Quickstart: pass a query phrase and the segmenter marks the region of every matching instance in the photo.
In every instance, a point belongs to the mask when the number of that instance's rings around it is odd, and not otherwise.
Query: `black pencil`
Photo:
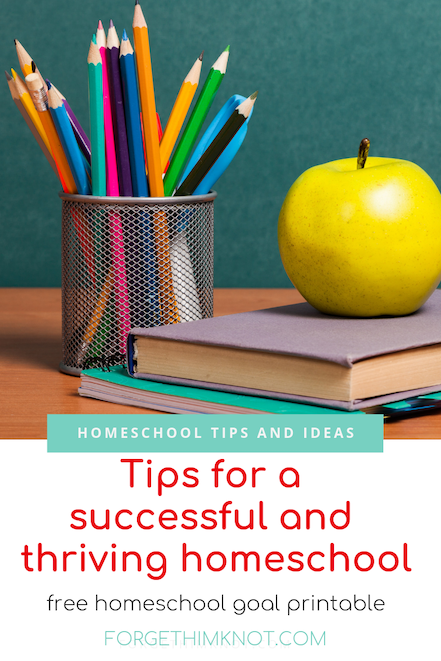
[[[194,167],[182,183],[175,192],[175,196],[183,196],[190,195],[195,191],[197,187],[244,123],[248,117],[255,102],[258,92],[256,91],[246,99],[237,107],[202,155]]]

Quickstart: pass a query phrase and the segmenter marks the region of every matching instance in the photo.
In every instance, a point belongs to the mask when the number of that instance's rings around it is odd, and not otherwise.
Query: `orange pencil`
[[[160,152],[162,169],[165,171],[167,163],[172,152],[189,109],[199,82],[202,64],[203,54],[202,52],[192,67],[183,82],[175,102],[165,129],[164,134],[160,142]]]
[[[27,52],[19,41],[16,38],[14,41],[16,48],[17,55],[20,67],[22,72],[25,77],[30,74],[35,72],[40,78],[42,85],[47,93],[47,85],[40,72],[36,66],[28,52]]]
[[[164,193],[156,114],[156,110],[151,62],[148,31],[146,22],[138,0],[136,0],[133,23],[133,29],[137,66],[139,87],[146,153],[150,195],[154,197],[163,197]]]
[[[156,111],[148,34],[147,25],[138,0],[136,0],[133,23],[133,29],[143,124],[150,195],[154,197],[163,197],[164,193]],[[158,211],[153,216],[153,220],[159,279],[161,315],[163,323],[175,323],[180,320],[173,288],[169,238],[166,215],[165,211]]]

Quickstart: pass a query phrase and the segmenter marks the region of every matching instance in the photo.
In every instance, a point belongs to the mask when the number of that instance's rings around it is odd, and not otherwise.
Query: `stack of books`
[[[131,331],[128,343],[128,377],[120,367],[107,373],[92,369],[83,373],[79,394],[109,401],[179,413],[290,413],[359,411],[441,391],[441,291],[437,290],[421,309],[409,316],[360,319],[326,316],[305,303],[249,312],[180,324]]]

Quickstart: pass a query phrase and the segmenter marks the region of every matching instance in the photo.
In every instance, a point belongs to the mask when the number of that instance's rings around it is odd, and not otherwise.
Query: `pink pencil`
[[[115,299],[119,321],[120,339],[120,353],[126,355],[126,340],[131,327],[130,318],[127,279],[124,257],[124,245],[121,218],[119,212],[111,212],[109,217],[112,248],[112,259],[114,267],[114,281]],[[119,196],[119,189],[115,145],[110,102],[106,52],[107,42],[103,26],[100,19],[96,36],[97,44],[100,50],[102,63],[103,87],[104,124],[106,151],[106,191],[108,196]]]
[[[110,213],[110,230],[112,245],[112,259],[114,266],[114,277],[115,299],[119,319],[120,341],[120,353],[125,355],[126,351],[126,347],[127,337],[131,327],[130,319],[127,280],[124,258],[124,247],[121,217],[118,212],[114,211]]]
[[[106,50],[107,42],[105,33],[101,19],[98,25],[96,36],[97,45],[99,46],[102,63],[103,89],[104,125],[106,153],[106,191],[108,196],[119,196],[119,191],[117,166],[113,127],[112,121],[109,91]]]

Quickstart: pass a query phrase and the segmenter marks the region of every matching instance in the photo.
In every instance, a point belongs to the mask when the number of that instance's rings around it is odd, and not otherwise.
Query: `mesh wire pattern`
[[[62,200],[62,320],[63,354],[62,370],[73,373],[92,367],[107,367],[124,363],[127,334],[131,328],[163,325],[213,317],[213,286],[214,200],[217,194],[213,192],[207,195],[169,198],[102,198],[59,193]]]

